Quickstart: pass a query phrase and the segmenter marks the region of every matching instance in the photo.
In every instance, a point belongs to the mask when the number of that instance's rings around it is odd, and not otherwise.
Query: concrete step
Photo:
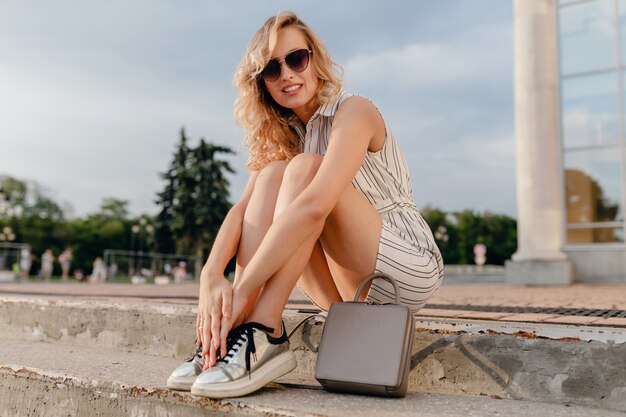
[[[509,323],[472,320],[438,319],[418,317],[410,377],[411,398],[429,393],[482,395],[496,398],[538,401],[599,407],[606,410],[626,410],[626,333],[624,328],[554,325],[513,322]],[[75,374],[80,376],[79,381],[101,381],[100,373],[78,373],[84,367],[100,372],[114,372],[120,363],[126,369],[135,370],[136,379],[107,377],[111,381],[122,381],[135,387],[136,392],[151,392],[148,403],[156,398],[177,398],[171,407],[184,409],[190,400],[189,396],[163,391],[164,380],[172,369],[193,349],[195,308],[187,305],[93,301],[20,297],[0,297],[0,339],[23,343],[22,349],[14,348],[14,352],[27,354],[25,358],[0,355],[0,363],[6,364],[4,377],[25,383],[17,377],[36,368],[49,388],[49,377],[65,378],[71,368],[65,365],[54,368],[34,359],[41,355],[43,359],[62,357],[62,350],[69,346],[86,357],[109,351],[113,359],[100,358],[101,368],[79,365]],[[313,377],[316,352],[322,328],[322,323],[308,323],[292,339],[292,347],[298,357],[299,369],[279,381],[284,384],[317,385]],[[284,316],[288,330],[292,328],[305,314],[287,311]],[[141,362],[134,363],[136,355],[149,361],[154,380],[142,373],[146,368]],[[80,382],[75,388],[85,395],[92,395],[93,391]],[[118,386],[107,383],[107,389],[93,389],[118,395],[111,389]],[[127,399],[139,408],[144,403],[131,396]],[[58,348],[61,352],[48,353]],[[116,359],[116,355],[128,355]]]
[[[109,349],[88,347],[57,342],[28,341],[5,339],[0,342],[0,414],[4,417],[32,415],[50,416],[169,416],[173,417],[204,416],[373,416],[403,416],[446,417],[501,415],[513,417],[533,415],[539,417],[611,417],[623,416],[623,413],[578,405],[523,402],[486,396],[476,396],[412,392],[404,399],[389,399],[333,394],[321,390],[271,384],[251,396],[224,400],[211,400],[192,396],[188,393],[169,390],[164,387],[164,378],[179,361],[175,359]]]

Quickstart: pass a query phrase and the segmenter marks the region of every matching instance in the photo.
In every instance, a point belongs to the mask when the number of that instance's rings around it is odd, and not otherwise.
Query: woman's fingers
[[[211,329],[210,331],[211,320],[209,316],[204,322],[202,330],[203,340],[203,351],[204,363],[203,370],[209,369],[210,365],[210,357],[211,335]]]
[[[223,292],[222,301],[222,315],[227,318],[231,318],[232,295],[232,291],[229,287],[228,290],[227,290]]]
[[[233,323],[231,319],[226,317],[222,318],[221,328],[221,332],[220,336],[221,342],[221,352],[222,356],[225,356],[227,352],[225,351],[226,349],[226,339],[228,334],[232,328]]]
[[[216,365],[220,352],[225,357],[227,348],[226,339],[226,334],[232,327],[232,321],[229,320],[232,316],[233,298],[232,287],[224,278],[223,282],[217,280],[207,293],[201,293],[201,298],[205,297],[199,304],[197,323],[197,333],[198,339],[202,344],[202,353],[205,359],[204,370]],[[229,324],[226,332],[223,337],[221,327],[222,319],[226,319]]]
[[[208,367],[212,367],[216,364],[217,360],[217,350],[213,342],[211,342],[210,344],[209,355]]]
[[[199,346],[203,344],[202,340],[203,340],[202,330],[203,324],[203,320],[202,316],[199,314],[197,315],[196,326],[196,338],[197,338],[196,342]]]
[[[202,337],[203,355],[206,359],[209,353],[209,347],[211,338],[210,337],[210,327],[211,321],[210,317],[207,317],[201,324],[201,333]]]
[[[219,335],[220,337],[221,313],[221,306],[214,304],[212,308],[211,315],[211,339],[209,339],[210,345],[210,356],[209,354],[210,362],[209,360],[210,366],[214,366],[216,362],[217,358],[217,350],[220,345]]]
[[[211,316],[211,341],[215,348],[218,348],[220,340],[219,340],[221,320],[221,318],[222,318],[218,310],[218,312],[214,312]]]

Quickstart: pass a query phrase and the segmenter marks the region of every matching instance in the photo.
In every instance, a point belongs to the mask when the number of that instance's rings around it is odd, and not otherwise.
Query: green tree
[[[483,242],[487,247],[487,264],[503,265],[505,261],[511,258],[512,254],[516,251],[517,245],[517,225],[516,220],[508,216],[495,214],[485,213],[482,218],[484,224],[483,233]]]
[[[129,249],[129,237],[131,233],[131,220],[128,216],[128,201],[110,197],[102,200],[99,210],[84,218],[73,221],[70,225],[72,236],[66,240],[66,246],[71,246],[74,253],[73,268],[79,268],[88,273],[91,269],[95,257],[102,256],[105,249]]]
[[[66,247],[72,247],[74,254],[72,269],[81,268],[87,273],[91,270],[94,259],[98,256],[102,256],[105,249],[126,249],[130,248],[131,227],[139,222],[139,218],[129,219],[128,201],[112,197],[103,199],[100,207],[97,211],[82,218],[68,220],[62,207],[53,198],[49,196],[43,187],[34,181],[25,181],[8,176],[0,176],[0,229],[6,226],[12,227],[17,242],[30,244],[35,257],[32,271],[36,272],[40,266],[40,256],[47,249],[51,249],[56,256]],[[154,246],[154,237],[148,234],[141,241],[142,250],[151,250]],[[154,220],[149,216],[139,216],[150,224]],[[58,266],[55,262],[55,273],[59,273]]]
[[[183,127],[180,132],[180,139],[172,161],[167,171],[161,174],[161,178],[166,181],[163,191],[157,194],[157,198],[156,202],[161,208],[155,219],[155,234],[158,251],[165,253],[172,253],[176,252],[176,244],[175,233],[178,225],[174,223],[177,216],[177,209],[181,202],[177,197],[178,190],[182,188],[186,185],[183,180],[187,175],[188,156],[190,152],[187,142],[187,138]]]
[[[459,264],[474,264],[474,259],[473,248],[476,243],[484,243],[482,234],[480,217],[472,210],[464,210],[453,214],[456,220],[458,232],[458,238],[457,245],[459,253]]]
[[[7,218],[18,218],[34,216],[56,220],[62,220],[65,216],[64,212],[60,205],[50,197],[40,184],[34,181],[29,182],[23,181],[13,177],[4,175],[0,177],[0,205],[0,216]]]
[[[188,228],[187,235],[191,236],[197,255],[207,256],[223,220],[231,207],[229,188],[230,184],[226,174],[234,174],[234,170],[228,161],[216,158],[217,154],[227,154],[234,153],[230,148],[213,144],[201,139],[199,145],[193,151],[193,162],[189,167],[190,176],[196,180],[193,196],[195,203],[193,207],[194,225]]]
[[[487,248],[487,264],[503,265],[506,259],[510,259],[517,246],[517,227],[515,219],[508,216],[488,213],[481,214],[470,210],[465,210],[451,213],[447,213],[439,209],[428,206],[420,211],[433,232],[436,242],[441,251],[445,264],[474,264],[473,248],[476,243],[484,243]]]
[[[476,243],[483,243],[487,248],[487,263],[492,264],[503,265],[505,260],[510,259],[516,249],[517,243],[517,237],[516,222],[514,219],[504,215],[496,215],[489,213],[479,214],[471,210],[465,210],[460,212],[455,213],[459,236],[459,263],[464,264],[470,264],[474,263],[474,257],[473,248]]]
[[[455,222],[455,218],[447,213],[437,208],[427,206],[421,210],[421,213],[433,233],[436,243],[442,254],[445,263],[454,264],[458,264],[460,261],[458,242],[459,241],[458,232]]]
[[[27,204],[28,188],[27,183],[13,177],[5,175],[1,175],[0,178],[0,204],[2,205],[0,208],[0,217],[4,218],[16,216],[21,216],[23,209]]]
[[[129,201],[110,197],[108,198],[104,198],[100,207],[99,215],[106,218],[117,219],[124,221],[128,220],[129,214],[128,207]]]
[[[227,175],[235,172],[228,161],[219,158],[219,154],[229,154],[234,153],[230,148],[213,144],[202,139],[197,147],[190,148],[183,128],[180,133],[180,140],[168,170],[160,176],[166,181],[163,191],[158,193],[156,202],[160,207],[160,211],[156,217],[156,235],[160,250],[165,251],[172,248],[178,253],[190,253],[202,258],[206,256],[212,245],[220,225],[231,206],[229,199],[229,183]]]
[[[64,244],[71,236],[71,232],[65,219],[65,213],[59,204],[50,197],[41,185],[34,181],[24,181],[4,174],[0,179],[0,227],[10,226],[13,231],[17,242],[30,244],[34,255],[33,270],[38,270],[40,261],[39,256],[47,249],[52,249],[55,254],[59,253]]]

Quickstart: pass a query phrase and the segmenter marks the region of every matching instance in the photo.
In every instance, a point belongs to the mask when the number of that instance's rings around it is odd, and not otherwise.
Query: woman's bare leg
[[[375,265],[382,222],[379,215],[364,197],[349,185],[322,228],[305,241],[291,259],[276,273],[265,284],[248,319],[265,324],[276,329],[275,335],[279,334],[283,309],[296,282],[301,279],[300,284],[310,297],[324,307],[331,302],[351,297],[362,278],[372,273]],[[277,215],[306,188],[315,175],[323,158],[313,154],[300,154],[290,162],[286,169],[277,202],[276,211]],[[326,245],[327,240],[331,251],[333,262],[342,266],[341,270],[337,269],[337,276],[331,276],[326,259],[330,252]],[[329,241],[335,239],[343,241],[337,244]],[[320,237],[322,252],[318,243]]]
[[[244,216],[240,241],[237,253],[237,260],[235,274],[235,281],[239,278],[243,270],[253,256],[273,221],[276,203],[287,162],[283,161],[275,161],[264,167],[259,173],[255,181],[254,188]],[[250,297],[242,318],[247,317],[253,308],[261,288],[258,288]]]
[[[327,311],[333,302],[342,301],[342,298],[333,279],[327,260],[326,256],[319,240],[314,245],[309,261],[296,284],[313,302],[318,307]]]

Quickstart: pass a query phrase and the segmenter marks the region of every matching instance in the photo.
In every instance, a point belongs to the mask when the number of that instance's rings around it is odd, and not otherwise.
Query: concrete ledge
[[[134,303],[81,300],[47,299],[13,296],[15,297],[0,297],[0,337],[18,338],[28,340],[70,343],[77,343],[81,345],[141,352],[152,355],[186,357],[193,348],[195,338],[194,334],[196,307],[182,305],[147,303]]]
[[[524,402],[482,396],[478,397],[420,393],[410,393],[404,399],[391,399],[333,394],[321,390],[301,389],[288,389],[272,383],[251,396],[218,401],[195,397],[187,393],[143,386],[135,386],[117,382],[101,381],[74,376],[67,376],[32,368],[0,365],[0,408],[3,416],[42,415],[52,417],[104,415],[112,417],[131,416],[158,416],[179,417],[202,416],[244,416],[251,417],[280,416],[333,417],[358,415],[368,417],[388,416],[393,417],[406,417],[418,415],[422,417],[456,417],[496,415],[505,415],[509,417],[526,417],[530,415],[538,417],[620,417],[622,413],[580,406]]]
[[[523,400],[581,404],[616,410],[626,411],[626,343],[625,329],[609,328],[598,329],[596,335],[579,330],[572,326],[542,326],[551,328],[543,333],[524,327],[525,323],[472,322],[471,320],[435,322],[422,318],[417,321],[416,338],[414,342],[409,380],[409,390],[413,392],[429,392],[480,395]],[[322,324],[306,327],[299,338],[292,338],[292,348],[298,357],[298,371],[289,377],[311,381],[314,373],[315,355],[321,334]]]
[[[620,328],[445,319],[418,317],[410,377],[410,392],[485,395],[503,398],[578,404],[626,412],[626,329]],[[24,341],[24,349],[14,349],[17,354],[24,351],[25,357],[8,358],[8,350],[0,346],[0,363],[14,363],[33,366],[33,352],[60,357],[62,353],[52,353],[55,346],[72,345],[87,349],[91,357],[105,348],[126,354],[137,352],[142,356],[159,355],[165,365],[155,385],[160,386],[171,369],[193,349],[195,308],[190,306],[161,305],[152,303],[118,303],[95,301],[48,300],[7,297],[0,300],[0,340],[16,339]],[[298,370],[280,381],[287,383],[315,385],[313,377],[317,350],[323,327],[321,323],[310,322],[303,326],[292,338],[292,348],[298,358]],[[283,317],[289,330],[306,315],[287,311]],[[141,370],[154,366],[128,363],[129,367]],[[145,381],[146,375],[139,374],[139,381]],[[44,362],[36,366],[46,370]]]
[[[256,412],[216,401],[193,397],[188,394],[161,388],[151,388],[52,373],[43,370],[24,367],[0,365],[0,408],[3,416],[43,415],[52,417],[61,416],[87,416],[104,415],[108,417],[137,416],[160,416],[177,417],[202,415],[207,416],[265,416],[265,413]]]
[[[510,284],[521,285],[570,285],[573,281],[573,269],[571,261],[506,261],[505,266],[505,270],[506,282]]]

